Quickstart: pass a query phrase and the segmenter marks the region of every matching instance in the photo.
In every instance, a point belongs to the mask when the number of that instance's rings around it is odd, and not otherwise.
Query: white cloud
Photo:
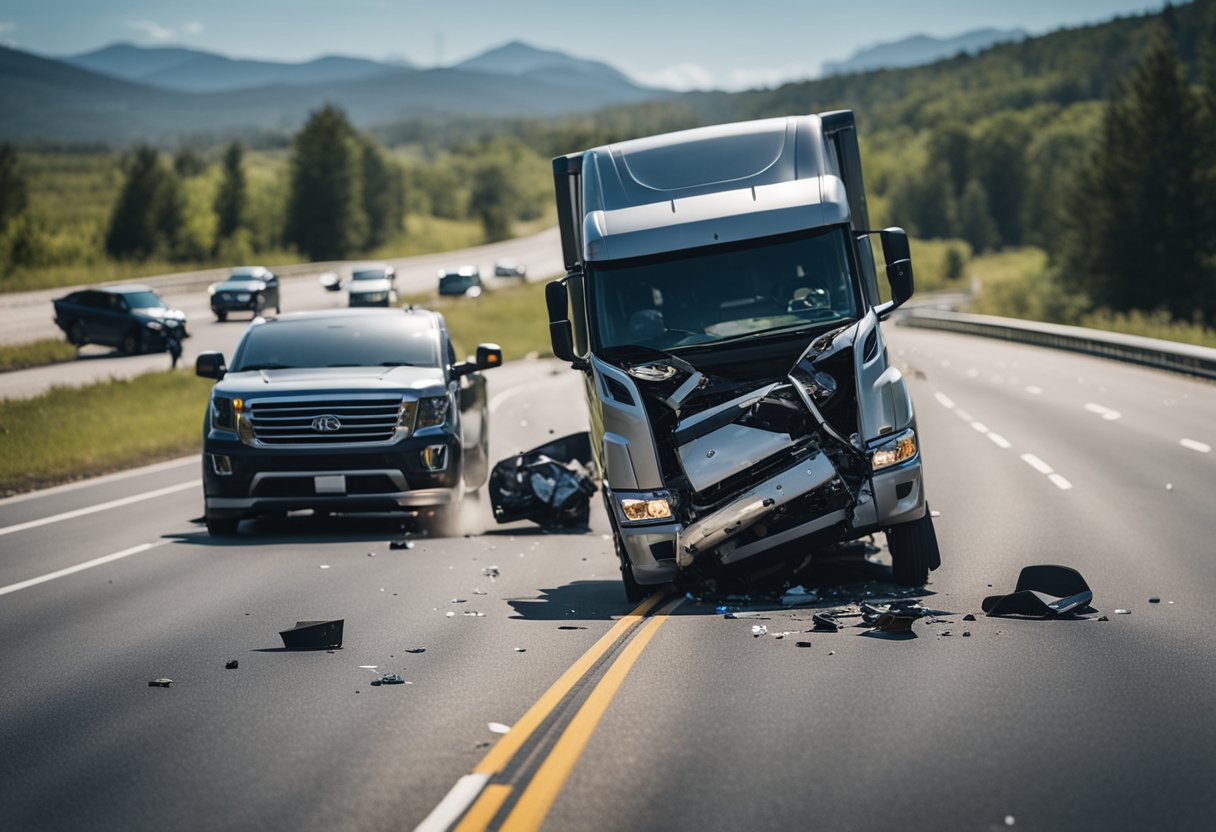
[[[813,69],[800,65],[790,64],[778,67],[746,67],[734,68],[727,74],[727,78],[723,85],[727,90],[739,90],[777,87],[787,82],[804,80],[816,77],[818,73]]]
[[[175,33],[174,30],[165,27],[150,20],[139,20],[126,23],[127,27],[143,33],[147,36],[154,40],[166,40],[173,37]]]
[[[204,30],[203,24],[196,22],[187,22],[182,28],[184,34],[193,35],[201,34]]]
[[[679,91],[714,89],[716,85],[713,73],[701,65],[689,63],[683,63],[658,70],[640,73],[633,73],[635,80],[646,86]]]

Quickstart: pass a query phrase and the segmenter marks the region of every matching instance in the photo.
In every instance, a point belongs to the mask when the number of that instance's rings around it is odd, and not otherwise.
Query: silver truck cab
[[[679,576],[807,553],[806,549],[885,531],[896,583],[919,586],[941,562],[926,500],[912,403],[901,372],[889,362],[880,321],[913,292],[907,236],[899,228],[870,231],[854,119],[851,110],[706,127],[622,142],[554,159],[554,173],[566,276],[546,287],[554,353],[584,373],[592,439],[627,595],[632,599]],[[870,239],[880,236],[892,300],[881,301]]]

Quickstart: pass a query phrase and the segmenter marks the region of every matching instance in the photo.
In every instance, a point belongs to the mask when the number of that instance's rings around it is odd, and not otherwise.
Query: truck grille
[[[412,418],[402,420],[403,400],[401,396],[347,398],[341,401],[327,400],[306,400],[300,401],[266,400],[250,402],[250,423],[255,444],[274,446],[290,445],[316,446],[390,442],[395,438],[399,423],[409,429]]]

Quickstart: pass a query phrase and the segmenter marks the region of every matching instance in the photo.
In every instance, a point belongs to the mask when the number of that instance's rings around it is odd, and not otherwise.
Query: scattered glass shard
[[[491,722],[486,725],[491,732],[499,734],[506,734],[511,730],[510,726],[496,722]]]
[[[759,637],[768,633],[767,626],[762,624],[752,625],[751,631],[754,637]]]

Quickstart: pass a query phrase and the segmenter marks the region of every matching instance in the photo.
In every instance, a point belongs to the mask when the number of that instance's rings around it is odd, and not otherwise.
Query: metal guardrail
[[[1078,327],[992,316],[923,309],[909,310],[896,319],[899,325],[941,330],[1049,347],[1153,367],[1216,380],[1216,349],[1144,337]]]

